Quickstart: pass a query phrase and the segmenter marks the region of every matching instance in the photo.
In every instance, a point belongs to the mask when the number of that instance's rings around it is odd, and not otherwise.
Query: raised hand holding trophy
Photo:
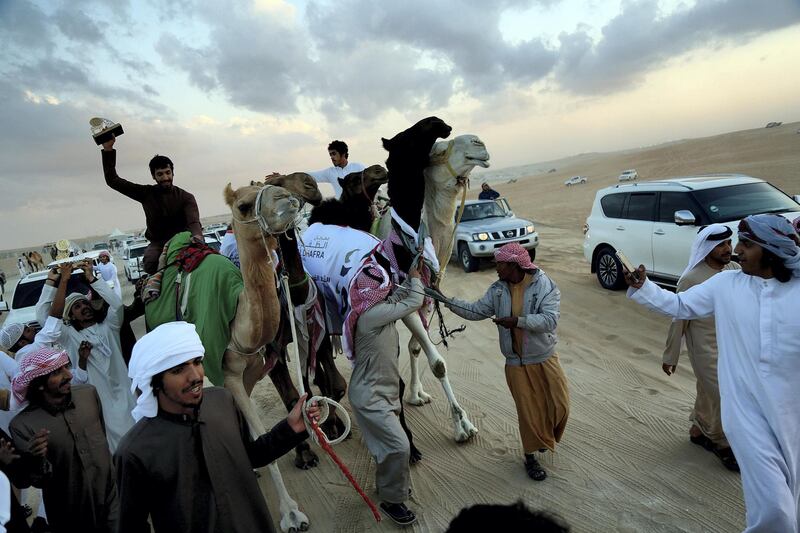
[[[89,122],[93,137],[97,145],[101,145],[105,142],[110,140],[115,136],[121,136],[124,132],[122,126],[107,119],[98,117],[92,117]]]

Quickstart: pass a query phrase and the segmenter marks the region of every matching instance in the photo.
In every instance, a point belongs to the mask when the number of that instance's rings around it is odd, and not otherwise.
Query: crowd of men
[[[136,341],[129,324],[144,313],[139,284],[132,305],[123,306],[116,273],[106,254],[96,268],[90,263],[65,263],[50,271],[36,308],[39,331],[25,324],[5,324],[0,332],[0,407],[9,414],[0,417],[0,494],[9,494],[8,513],[0,497],[0,524],[9,531],[108,532],[177,531],[275,531],[254,470],[282,456],[307,437],[305,417],[316,423],[321,408],[302,396],[285,419],[256,439],[227,389],[203,386],[205,348],[193,324],[179,321],[162,324]],[[626,274],[630,299],[673,317],[662,360],[663,372],[673,375],[684,339],[697,382],[697,395],[691,415],[690,440],[715,454],[726,468],[742,472],[748,531],[797,532],[800,521],[800,424],[798,307],[800,300],[800,239],[791,223],[777,215],[755,215],[740,222],[736,252],[741,268],[731,261],[731,228],[717,224],[700,229],[675,294],[647,280],[644,266]],[[538,482],[548,478],[539,458],[556,447],[566,429],[570,405],[568,386],[556,349],[561,294],[557,285],[518,244],[508,244],[495,251],[497,279],[475,303],[427,292],[466,320],[492,319],[496,324],[507,384],[516,409],[526,475]],[[410,495],[410,443],[400,421],[399,337],[394,323],[423,306],[422,262],[397,281],[379,256],[364,263],[351,282],[343,333],[354,362],[348,397],[366,446],[376,463],[376,487],[383,513],[402,527],[414,523],[418,516],[405,505]],[[193,243],[204,243],[194,196],[173,184],[174,166],[168,157],[157,155],[148,164],[154,185],[135,184],[117,176],[113,137],[102,146],[102,165],[107,185],[143,205],[150,244],[145,254],[145,271],[155,274],[163,245],[179,232],[189,231]],[[516,506],[475,506],[456,517],[448,531],[470,531],[478,522],[496,525],[499,518],[527,531],[569,531],[559,520]],[[337,188],[337,178],[364,166],[349,162],[348,146],[340,140],[327,146],[333,167],[311,174]],[[32,527],[8,480],[19,488],[40,487],[43,504]],[[224,250],[236,250],[233,233],[222,242]],[[485,184],[481,196],[491,198],[498,194]],[[76,288],[73,271],[83,271]]]

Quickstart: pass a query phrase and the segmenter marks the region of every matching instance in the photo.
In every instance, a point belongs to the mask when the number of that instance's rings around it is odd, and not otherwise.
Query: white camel
[[[466,188],[469,175],[475,166],[488,167],[489,154],[483,142],[476,135],[464,134],[447,141],[437,141],[430,151],[430,164],[424,171],[425,187],[422,219],[432,240],[440,267],[440,278],[444,273],[452,252],[456,210],[460,196]],[[457,400],[447,376],[445,360],[431,341],[419,314],[413,313],[402,320],[412,334],[409,344],[411,379],[406,401],[413,405],[422,405],[431,401],[431,396],[423,390],[418,363],[419,350],[424,351],[433,374],[438,378],[449,402],[454,425],[454,437],[457,442],[465,442],[478,432]]]

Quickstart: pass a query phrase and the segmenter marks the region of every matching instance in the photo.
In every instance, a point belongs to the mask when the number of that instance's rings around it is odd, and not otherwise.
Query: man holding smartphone
[[[718,372],[723,426],[741,470],[748,532],[797,532],[800,528],[800,397],[796,390],[800,377],[800,238],[789,221],[778,214],[750,215],[740,222],[738,229],[739,241],[735,249],[742,269],[722,272],[681,293],[674,293],[658,287],[647,279],[643,264],[637,268],[638,281],[626,273],[629,298],[655,311],[678,319],[689,320],[715,316],[719,356]]]

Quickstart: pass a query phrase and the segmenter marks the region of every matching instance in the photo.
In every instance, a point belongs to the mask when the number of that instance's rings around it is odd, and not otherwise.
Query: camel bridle
[[[249,219],[243,219],[238,217],[232,213],[232,218],[239,223],[244,224],[252,224],[257,223],[262,231],[262,234],[275,235],[282,233],[285,231],[277,231],[270,227],[269,224],[261,211],[262,199],[264,193],[270,188],[278,187],[277,185],[265,184],[259,190],[256,196],[253,206],[253,210],[254,216]],[[302,207],[302,203],[293,195],[290,197],[301,203],[298,210]]]

